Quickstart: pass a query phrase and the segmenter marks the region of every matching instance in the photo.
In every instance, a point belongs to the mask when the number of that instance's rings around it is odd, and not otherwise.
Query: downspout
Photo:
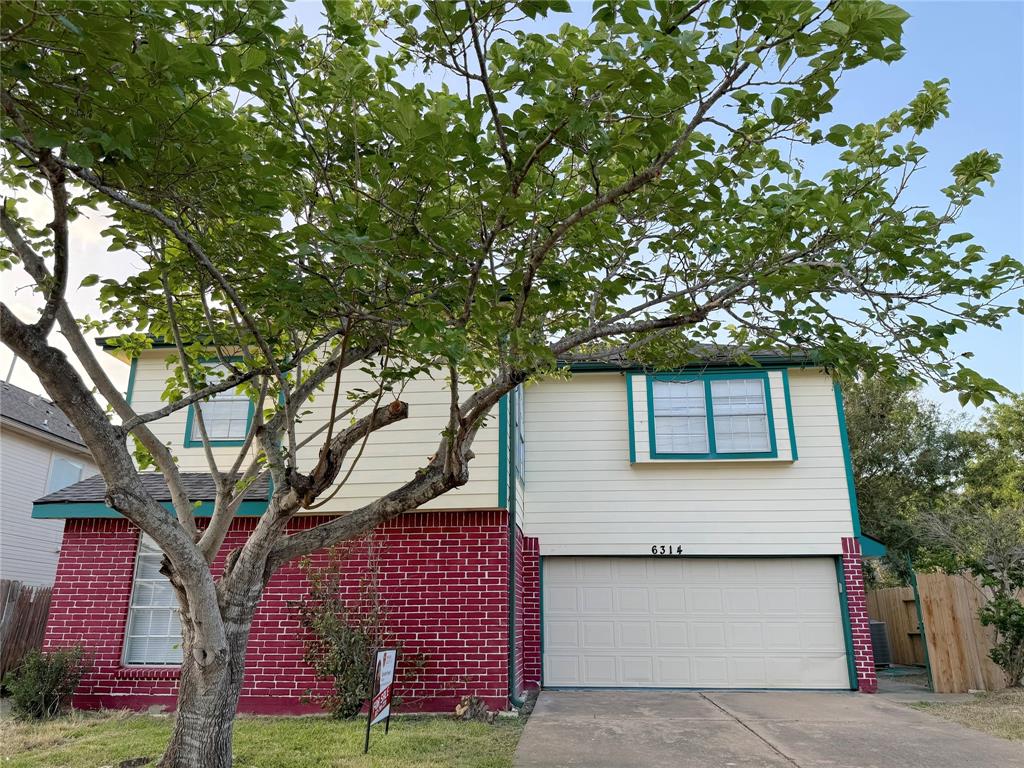
[[[935,690],[929,656],[927,638],[921,605],[921,600],[916,575],[911,557],[908,554],[906,561],[910,574],[910,580],[915,600],[915,604],[919,625],[919,629],[923,650],[924,660],[928,677],[929,689],[933,691]]]
[[[515,419],[516,409],[514,399],[517,395],[514,389],[499,405],[499,433],[504,432],[504,440],[500,441],[499,448],[507,457],[505,462],[498,461],[508,471],[505,484],[508,520],[509,573],[508,580],[508,698],[512,708],[521,709],[526,702],[517,696],[515,679],[516,657],[516,560],[517,556],[516,539],[516,452],[514,448],[517,430]]]

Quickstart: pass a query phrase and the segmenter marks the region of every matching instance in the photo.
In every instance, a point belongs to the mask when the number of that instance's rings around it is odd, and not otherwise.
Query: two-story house
[[[0,578],[37,586],[46,586],[53,583],[63,531],[60,521],[44,523],[32,519],[33,501],[41,495],[56,491],[97,472],[92,457],[78,432],[56,405],[45,398],[6,382],[0,382]]]
[[[381,527],[352,548],[344,562],[348,590],[372,569],[388,613],[388,625],[405,652],[418,654],[422,667],[401,679],[400,694],[410,707],[448,709],[463,695],[476,694],[498,708],[517,703],[528,687],[876,689],[861,567],[861,554],[879,554],[877,542],[861,537],[840,393],[828,374],[805,357],[763,356],[755,367],[711,363],[658,374],[627,365],[575,365],[572,376],[536,382],[507,396],[478,437],[469,484]],[[37,500],[33,516],[66,522],[46,644],[52,647],[81,642],[95,653],[95,665],[79,690],[79,706],[172,705],[180,653],[174,597],[158,570],[160,554],[132,525],[103,504],[103,483],[93,478]],[[252,627],[241,710],[298,713],[304,692],[321,686],[303,660],[303,641],[293,602],[306,592],[305,572],[294,562],[273,576]],[[411,418],[374,434],[348,482],[328,506],[293,521],[293,528],[308,526],[372,500],[410,476],[434,450],[448,411],[444,382],[423,378],[405,388]],[[209,514],[212,486],[189,410],[153,423],[159,437],[175,446],[200,515]],[[219,460],[227,467],[252,414],[250,402],[227,392],[203,408]],[[140,412],[158,407],[167,376],[167,349],[153,349],[133,360],[128,398]],[[223,550],[237,547],[267,503],[267,485],[252,486]],[[314,401],[300,429],[309,434],[325,421],[330,402]],[[163,480],[155,474],[146,481],[166,499]]]

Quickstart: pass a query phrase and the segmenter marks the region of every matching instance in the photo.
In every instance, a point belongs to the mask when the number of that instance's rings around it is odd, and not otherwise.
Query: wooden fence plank
[[[909,587],[898,587],[869,591],[867,597],[869,618],[885,622],[893,663],[906,665],[921,665],[925,663],[924,653],[913,590]]]
[[[25,654],[35,648],[41,648],[45,631],[51,596],[51,587],[33,587],[25,585],[18,581],[0,580],[0,680],[19,663]]]

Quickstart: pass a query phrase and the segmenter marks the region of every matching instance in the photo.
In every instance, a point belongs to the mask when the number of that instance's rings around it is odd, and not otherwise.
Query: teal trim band
[[[132,400],[136,381],[138,362],[138,357],[132,357],[130,365],[130,369],[125,398],[126,402],[130,405]]]
[[[838,382],[834,382],[834,392],[845,468],[853,532],[853,536],[859,539],[861,535],[861,528],[849,440],[841,387]]]
[[[506,393],[499,401],[499,432],[498,439],[499,443],[498,460],[498,508],[508,508],[508,468],[509,462],[508,451],[509,447],[508,410],[508,396]]]
[[[634,400],[633,391],[633,372],[627,371],[625,375],[627,407],[629,450],[629,459],[631,464],[636,463],[635,430]]]
[[[31,515],[32,519],[121,519],[123,515],[100,502],[54,502],[56,503],[34,504]],[[240,517],[259,517],[266,509],[268,501],[264,500],[242,501],[236,514]],[[212,517],[214,505],[212,501],[203,501],[194,510],[195,517]],[[159,502],[170,514],[174,514],[173,505],[170,501]]]
[[[838,556],[834,558],[838,588],[840,597],[840,606],[843,628],[849,681],[851,690],[858,690],[859,685],[856,670],[853,644],[852,627],[850,619],[842,558]]]
[[[858,539],[863,557],[884,557],[887,553],[887,548],[882,542],[863,533]]]
[[[744,371],[721,371],[690,374],[674,373],[646,375],[646,383],[649,453],[651,460],[725,460],[750,459],[770,459],[778,457],[769,375],[764,370],[748,370]],[[714,420],[712,389],[712,380],[731,379],[760,379],[763,383],[770,447],[768,451],[758,452],[721,452],[717,451]],[[657,451],[656,442],[655,417],[653,403],[653,384],[655,380],[703,382],[704,389],[706,425],[709,451],[705,453],[669,453]]]
[[[798,455],[797,442],[795,432],[788,369],[783,368],[781,372],[784,397],[789,435],[792,461],[798,460]]]

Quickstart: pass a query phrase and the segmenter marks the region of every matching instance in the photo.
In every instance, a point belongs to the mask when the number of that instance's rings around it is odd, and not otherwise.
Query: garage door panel
[[[833,560],[829,558],[671,558],[549,557],[544,560],[544,683],[550,686],[848,688],[848,674]]]

